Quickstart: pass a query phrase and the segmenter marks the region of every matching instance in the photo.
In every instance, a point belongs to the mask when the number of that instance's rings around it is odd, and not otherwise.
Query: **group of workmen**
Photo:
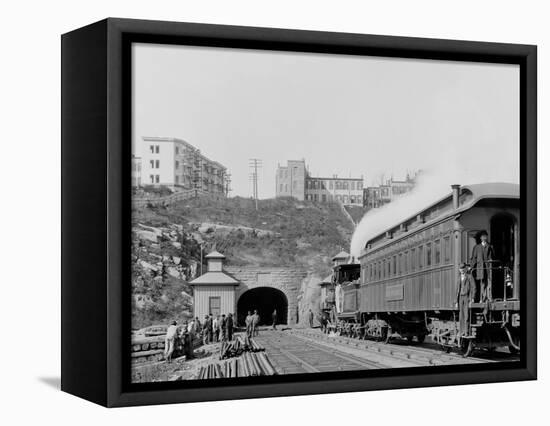
[[[174,321],[168,326],[165,338],[164,357],[167,362],[171,362],[174,351],[181,349],[188,359],[193,358],[193,346],[196,336],[199,336],[204,344],[221,341],[232,340],[235,326],[233,316],[230,312],[227,316],[224,314],[220,316],[206,315],[203,323],[201,323],[198,317],[185,322],[182,326],[178,326],[177,321]]]
[[[172,355],[176,352],[183,352],[187,359],[193,358],[194,330],[194,326],[190,326],[192,322],[183,324],[183,326],[178,325],[177,321],[172,321],[170,325],[167,328],[164,345],[164,358],[169,364],[172,360]]]
[[[245,319],[246,333],[246,335],[250,337],[254,337],[258,335],[259,334],[258,327],[260,319],[260,317],[257,310],[254,310],[254,312],[248,311],[248,313]]]
[[[233,313],[219,315],[213,316],[212,314],[206,315],[202,324],[198,317],[185,322],[182,326],[178,326],[177,321],[173,321],[168,327],[165,342],[164,354],[166,362],[171,362],[172,356],[175,350],[182,348],[188,359],[193,358],[193,343],[196,336],[200,337],[203,344],[213,343],[232,340],[236,326]],[[257,336],[260,317],[257,310],[249,311],[245,320],[246,330],[246,334],[250,337]],[[276,330],[278,317],[276,308],[272,314],[272,328]]]
[[[207,344],[216,342],[232,340],[234,332],[235,326],[233,315],[234,314],[230,313],[226,316],[225,314],[214,316],[212,314],[206,315],[202,324],[199,322],[198,318],[194,319],[197,323],[198,327],[197,333],[202,337],[203,344]]]

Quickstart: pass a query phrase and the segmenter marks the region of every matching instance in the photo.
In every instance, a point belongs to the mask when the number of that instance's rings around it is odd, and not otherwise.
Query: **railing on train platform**
[[[488,261],[492,265],[487,269],[490,271],[489,280],[490,281],[489,285],[491,289],[491,299],[494,299],[494,290],[497,285],[502,285],[502,300],[505,302],[511,299],[516,299],[519,297],[518,284],[514,279],[513,269],[508,266],[501,265],[499,260]],[[495,277],[495,274],[502,274],[502,277]],[[497,282],[501,280],[501,284]]]

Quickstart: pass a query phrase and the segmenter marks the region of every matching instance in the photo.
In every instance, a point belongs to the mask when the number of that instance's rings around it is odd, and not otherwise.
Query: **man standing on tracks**
[[[245,317],[246,334],[248,337],[252,337],[252,330],[253,316],[251,311],[248,311],[246,318]]]
[[[328,317],[326,313],[324,312],[322,312],[320,316],[321,330],[323,333],[327,333],[328,321]]]
[[[468,332],[468,327],[470,319],[469,314],[470,303],[475,300],[476,292],[476,286],[471,274],[468,273],[468,265],[462,262],[459,266],[459,276],[457,286],[456,302],[459,312],[459,335],[464,337]]]
[[[213,319],[212,323],[213,335],[213,340],[214,342],[218,342],[219,340],[219,315],[214,318]]]
[[[229,313],[226,319],[225,324],[225,329],[226,339],[231,342],[233,335],[233,325],[234,327],[233,321],[233,317],[231,313]]]
[[[259,333],[258,328],[260,317],[258,313],[258,310],[254,310],[254,314],[252,316],[252,337],[254,337],[258,335]]]
[[[277,312],[275,308],[272,314],[272,326],[273,330],[276,330],[277,320]]]
[[[309,324],[310,328],[313,328],[313,325],[314,315],[311,309],[309,309],[308,316]]]
[[[211,343],[212,339],[212,316],[210,315],[206,315],[204,324],[203,329],[203,344],[207,344]]]
[[[183,343],[184,354],[187,360],[193,359],[194,355],[193,348],[194,342],[194,338],[192,332],[188,331],[189,329],[188,324],[184,324],[184,327],[180,331],[180,338]]]
[[[479,289],[479,302],[484,303],[492,299],[490,268],[494,253],[493,247],[488,241],[488,232],[484,230],[478,233],[479,243],[475,245],[472,251],[472,255],[470,261],[471,268],[472,268],[476,284],[476,289]]]
[[[175,345],[175,340],[177,336],[178,330],[177,323],[176,321],[172,321],[171,325],[167,328],[167,332],[165,337],[164,356],[167,363],[171,363],[172,359],[172,355],[174,351]]]
[[[220,323],[221,341],[225,341],[226,339],[226,325],[227,319],[225,314],[222,314],[222,317]]]

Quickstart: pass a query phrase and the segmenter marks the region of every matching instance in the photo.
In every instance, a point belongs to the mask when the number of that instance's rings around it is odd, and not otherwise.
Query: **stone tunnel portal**
[[[277,314],[277,324],[287,324],[288,306],[288,301],[286,295],[280,290],[270,287],[257,287],[249,290],[242,294],[239,299],[237,305],[237,315],[238,325],[244,326],[246,317],[249,311],[257,310],[260,317],[260,325],[272,325],[272,313],[276,308]]]

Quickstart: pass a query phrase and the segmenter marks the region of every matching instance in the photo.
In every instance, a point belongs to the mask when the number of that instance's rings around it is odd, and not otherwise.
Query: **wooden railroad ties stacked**
[[[259,344],[253,339],[248,336],[244,336],[244,338],[239,337],[241,336],[236,336],[235,339],[229,342],[222,342],[220,350],[220,360],[221,360],[238,356],[245,352],[256,352],[263,351],[266,349]]]
[[[277,374],[275,369],[271,363],[265,352],[244,352],[241,356],[232,358],[218,363],[211,363],[201,367],[197,379],[231,378],[257,376],[271,376]]]
[[[132,335],[131,342],[131,356],[133,364],[142,364],[156,362],[164,360],[164,353],[166,332],[167,326],[151,326]],[[184,343],[183,338],[176,338],[174,351],[172,359],[176,359],[182,355],[184,348]],[[193,350],[202,345],[202,340],[199,335],[194,335],[193,342]]]
[[[163,357],[165,342],[164,344],[165,337],[161,334],[156,336],[137,336],[132,338],[131,347],[131,355],[133,363],[152,362],[161,360]]]
[[[220,360],[226,360],[223,362],[215,363],[211,363],[201,367],[197,379],[230,378],[257,376],[271,376],[277,373],[270,360],[265,352],[265,348],[252,339],[247,336],[243,338],[237,336],[232,342],[223,342],[220,351]]]

